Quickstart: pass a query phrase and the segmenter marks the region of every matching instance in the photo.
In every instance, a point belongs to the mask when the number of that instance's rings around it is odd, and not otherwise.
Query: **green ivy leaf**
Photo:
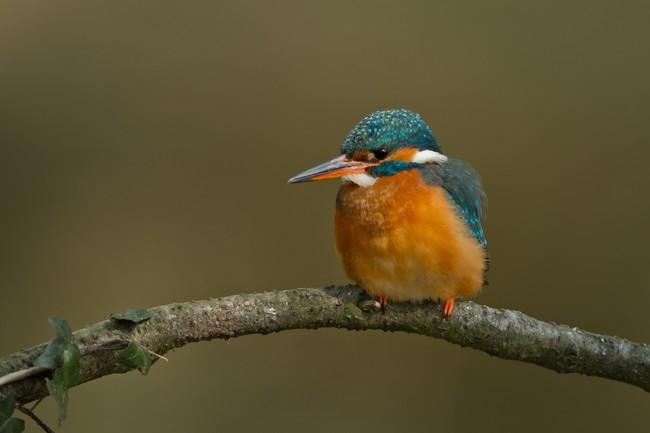
[[[112,314],[111,317],[112,320],[121,321],[127,321],[133,323],[139,323],[147,320],[151,318],[153,314],[153,312],[147,309],[130,309],[124,313],[120,313]]]
[[[58,409],[58,421],[60,426],[67,416],[68,400],[69,402],[68,392],[69,388],[79,383],[80,379],[80,352],[75,344],[69,344],[64,352],[63,357],[64,361],[62,367],[55,370],[52,380],[46,378],[46,384],[49,392],[57,403]]]
[[[25,427],[25,423],[23,419],[16,418],[12,416],[16,405],[15,400],[12,396],[1,400],[0,401],[0,433],[19,433],[23,431]]]
[[[55,400],[58,407],[58,421],[60,427],[67,416],[68,401],[69,401],[68,389],[65,385],[64,375],[62,369],[56,369],[52,379],[46,379],[46,385],[50,394]]]
[[[0,425],[6,422],[12,415],[16,405],[15,400],[13,396],[10,396],[6,398],[0,399]]]
[[[77,346],[73,341],[72,332],[67,322],[61,319],[50,318],[49,323],[54,329],[56,337],[48,344],[46,349],[35,362],[36,366],[54,369],[54,373],[51,379],[46,379],[47,388],[50,394],[56,401],[58,409],[59,426],[67,416],[68,398],[68,389],[80,382],[80,352]]]
[[[48,345],[42,354],[35,360],[34,365],[40,367],[51,369],[55,369],[61,367],[63,364],[63,354],[68,345],[72,344],[72,332],[68,324],[65,320],[54,318],[49,318],[48,320],[55,332],[55,337]]]
[[[25,421],[22,419],[12,417],[7,420],[4,424],[0,425],[0,433],[20,433],[24,431],[25,427]]]
[[[136,368],[143,374],[147,374],[152,364],[152,359],[146,348],[135,342],[130,342],[128,346],[123,350],[120,353],[118,357],[118,362],[127,367],[132,368]]]
[[[78,347],[74,344],[69,344],[64,353],[64,361],[63,366],[57,370],[61,370],[63,378],[63,382],[68,389],[78,384],[80,380],[80,360],[81,356]]]

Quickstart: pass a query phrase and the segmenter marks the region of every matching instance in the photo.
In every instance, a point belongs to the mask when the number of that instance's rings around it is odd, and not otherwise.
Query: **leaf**
[[[126,348],[120,352],[118,359],[119,363],[130,368],[137,368],[142,373],[146,375],[148,372],[152,364],[152,360],[146,348],[135,342],[130,342]]]
[[[67,416],[67,410],[69,398],[68,395],[68,389],[80,382],[80,354],[79,350],[75,344],[71,343],[67,347],[63,355],[64,361],[62,367],[56,369],[52,379],[46,379],[46,384],[49,392],[57,403],[58,409],[58,420],[60,426]]]
[[[56,369],[52,379],[46,379],[46,385],[50,394],[56,401],[58,408],[58,421],[60,427],[67,416],[68,400],[69,402],[68,390],[65,384],[64,375],[62,369]]]
[[[25,427],[24,420],[18,418],[12,417],[16,404],[13,396],[8,397],[8,398],[0,400],[0,433],[19,433],[23,431]]]
[[[65,386],[69,389],[79,383],[80,379],[80,352],[77,346],[73,343],[68,345],[68,346],[64,353],[64,361],[63,366],[59,369],[62,373]]]
[[[0,425],[4,424],[12,415],[16,405],[15,400],[13,396],[8,397],[0,400]]]
[[[139,323],[147,320],[151,318],[153,314],[153,312],[147,309],[130,309],[124,313],[120,313],[112,314],[111,317],[112,320],[121,321],[127,321],[133,323]]]
[[[25,427],[25,420],[13,417],[8,419],[4,424],[0,425],[0,433],[19,433],[24,431]]]
[[[59,426],[67,416],[68,398],[68,389],[80,382],[80,352],[73,340],[72,332],[67,322],[61,319],[50,318],[49,323],[54,329],[56,337],[50,342],[45,350],[34,363],[38,366],[55,370],[52,379],[46,379],[46,384],[49,392],[55,400],[58,406]]]
[[[37,366],[50,369],[55,369],[61,367],[63,364],[63,354],[68,345],[72,343],[72,332],[68,324],[65,320],[54,318],[49,318],[48,321],[54,330],[55,332],[55,337],[48,345],[42,354],[35,360],[34,365]]]

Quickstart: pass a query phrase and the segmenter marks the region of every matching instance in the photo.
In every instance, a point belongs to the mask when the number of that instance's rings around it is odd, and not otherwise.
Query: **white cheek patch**
[[[431,150],[423,150],[416,152],[412,159],[412,163],[444,163],[449,159],[445,155]]]
[[[349,174],[341,177],[343,182],[350,182],[354,183],[359,186],[363,187],[367,187],[371,186],[376,182],[376,178],[373,177],[365,173],[355,173],[353,174]]]

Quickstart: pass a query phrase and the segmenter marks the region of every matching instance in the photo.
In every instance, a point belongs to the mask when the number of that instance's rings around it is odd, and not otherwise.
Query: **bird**
[[[489,262],[486,236],[481,224],[485,214],[486,196],[477,172],[464,161],[446,156],[432,131],[418,113],[405,109],[375,111],[361,120],[347,135],[340,147],[340,156],[300,173],[288,180],[291,184],[338,178],[342,180],[336,199],[334,222],[336,248],[347,276],[378,301],[383,311],[389,302],[439,300],[443,319],[451,316],[457,299],[473,297],[484,287]]]

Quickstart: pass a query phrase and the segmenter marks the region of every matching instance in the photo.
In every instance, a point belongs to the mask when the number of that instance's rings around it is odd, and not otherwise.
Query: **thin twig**
[[[34,411],[38,406],[44,399],[46,397],[42,397],[35,402],[30,409],[32,411]]]
[[[16,371],[3,375],[0,379],[0,387],[13,382],[19,381],[32,376],[49,370],[43,367],[30,367],[20,370]]]
[[[21,405],[20,405],[16,407],[21,412],[29,417],[37,423],[41,428],[43,430],[47,433],[56,433],[52,429],[35,414],[32,409],[29,409]]]
[[[170,360],[166,357],[150,350],[148,349],[146,349],[148,353],[158,358],[167,362]]]

